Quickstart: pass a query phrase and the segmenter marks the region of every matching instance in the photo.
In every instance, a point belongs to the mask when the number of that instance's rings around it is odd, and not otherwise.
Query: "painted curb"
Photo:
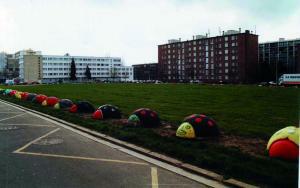
[[[101,139],[114,144],[133,151],[154,159],[158,160],[177,167],[192,173],[217,181],[231,187],[236,187],[241,188],[245,187],[256,188],[258,187],[256,186],[239,181],[232,178],[225,180],[223,176],[208,170],[197,167],[192,165],[167,156],[162,154],[157,153],[152,151],[135,145],[109,136],[87,128],[71,123],[44,113],[24,107],[20,105],[0,99],[4,103],[6,103],[19,108],[39,115],[50,119],[68,126],[72,127],[72,128],[90,135]]]

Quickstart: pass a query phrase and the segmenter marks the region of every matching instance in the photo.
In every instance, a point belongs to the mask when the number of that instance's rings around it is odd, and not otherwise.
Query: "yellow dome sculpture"
[[[178,137],[185,138],[189,138],[191,139],[196,137],[195,134],[195,132],[193,126],[189,123],[185,122],[181,124],[177,130],[176,135]]]
[[[284,139],[288,139],[293,142],[299,146],[299,135],[300,129],[297,127],[293,126],[289,126],[280,130],[273,134],[271,138],[270,138],[267,146],[267,150],[269,150],[272,143],[278,140]]]

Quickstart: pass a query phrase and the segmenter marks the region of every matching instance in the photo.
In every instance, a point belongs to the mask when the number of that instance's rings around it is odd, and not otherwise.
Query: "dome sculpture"
[[[94,113],[92,117],[94,118],[92,119],[117,119],[121,118],[121,112],[118,107],[108,104],[105,104],[105,105],[100,106]]]
[[[4,90],[3,95],[9,95],[9,93],[13,90],[9,89],[5,89],[5,92]]]
[[[133,112],[133,114],[128,118],[128,122],[137,125],[145,127],[156,127],[160,125],[160,119],[157,112],[154,111],[148,108],[140,108]]]
[[[184,138],[188,138],[205,137],[214,137],[219,136],[219,130],[217,125],[215,121],[211,118],[205,115],[201,114],[194,114],[185,118],[183,122],[178,128],[176,134],[176,136]]]
[[[299,157],[299,135],[300,129],[297,127],[293,126],[289,126],[282,129],[281,129],[272,135],[272,136],[269,140],[267,147],[268,153],[269,151],[269,156],[273,158],[279,158],[287,160],[297,160]]]
[[[36,96],[33,100],[33,102],[40,104],[42,104],[43,101],[47,99],[47,96],[45,95],[40,94]]]
[[[21,94],[24,92],[17,91],[15,94],[15,96],[17,99],[21,99]]]
[[[9,94],[9,96],[16,96],[14,95],[18,92],[15,90],[11,90]]]
[[[33,93],[29,93],[26,98],[27,101],[34,101],[37,95],[38,94]]]
[[[47,97],[46,100],[45,99],[42,103],[43,106],[48,106],[52,107],[53,106],[60,101],[59,100],[57,97],[50,96],[52,97]]]
[[[27,100],[27,98],[29,94],[28,92],[22,92],[21,95],[21,100]]]
[[[73,103],[71,100],[67,99],[62,99],[54,105],[54,108],[57,109],[63,109],[72,108],[70,107],[74,104]]]
[[[79,101],[77,102],[71,106],[70,110],[68,110],[72,113],[93,113],[95,110],[94,106],[90,103],[86,101]]]

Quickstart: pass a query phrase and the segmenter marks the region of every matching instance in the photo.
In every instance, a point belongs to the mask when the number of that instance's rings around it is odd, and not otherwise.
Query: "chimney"
[[[181,38],[179,38],[179,42],[181,42]]]
[[[223,31],[222,34],[223,35],[226,33]]]
[[[193,41],[195,37],[194,36],[193,34]]]
[[[241,28],[239,28],[239,33],[241,33]]]

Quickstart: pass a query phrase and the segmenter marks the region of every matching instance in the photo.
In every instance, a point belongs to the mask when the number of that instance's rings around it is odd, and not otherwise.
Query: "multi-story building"
[[[19,65],[19,77],[22,81],[27,82],[32,82],[37,81],[41,82],[43,78],[43,66],[42,55],[40,51],[34,51],[30,49],[28,50],[23,50],[18,52],[14,54],[14,58],[12,58],[12,62],[15,58],[16,59]]]
[[[192,40],[185,41],[170,39],[168,44],[163,44],[158,46],[158,56],[159,76],[161,81],[175,82],[196,80],[199,81],[213,83],[219,82],[236,83],[251,83],[256,81],[256,74],[258,63],[258,35],[253,34],[246,30],[245,33],[241,33],[241,30],[238,31],[231,30],[224,32],[222,36],[209,37],[201,35],[194,36]]]
[[[71,62],[73,58],[76,66],[76,76],[78,81],[82,81],[86,79],[85,73],[87,66],[90,68],[91,76],[93,80],[107,81],[133,81],[133,68],[130,66],[124,66],[121,58],[115,57],[104,57],[82,56],[71,56],[67,54],[65,55],[43,55],[43,82],[47,83],[51,82],[62,81],[70,81]]]
[[[7,59],[6,63],[7,62],[6,66],[5,75],[6,79],[11,79],[18,78],[19,76],[19,64],[18,59],[15,58],[15,54],[7,54]]]
[[[260,43],[259,46],[259,65],[261,81],[265,81],[276,80],[276,76],[277,74],[277,78],[281,75],[287,73],[299,73],[297,66],[297,46],[300,45],[300,39],[286,40],[283,38],[281,38],[277,41],[268,42]]]
[[[3,82],[5,80],[5,76],[7,61],[7,54],[4,52],[0,52],[0,82]]]
[[[149,63],[147,64],[139,64],[133,65],[134,71],[134,80],[158,80],[158,63]]]
[[[24,50],[17,52],[14,54],[10,54],[0,53],[0,73],[1,71],[1,64],[6,65],[5,74],[6,79],[18,78],[22,81],[27,82],[34,82],[36,81],[45,83],[49,83],[63,81],[70,81],[71,61],[74,60],[76,68],[76,73],[77,81],[82,81],[86,80],[85,72],[88,65],[90,71],[92,80],[107,81],[133,81],[133,68],[130,66],[124,66],[121,58],[115,57],[104,57],[82,56],[70,56],[69,54],[63,55],[42,55],[42,51],[34,51],[30,49],[28,50]]]

